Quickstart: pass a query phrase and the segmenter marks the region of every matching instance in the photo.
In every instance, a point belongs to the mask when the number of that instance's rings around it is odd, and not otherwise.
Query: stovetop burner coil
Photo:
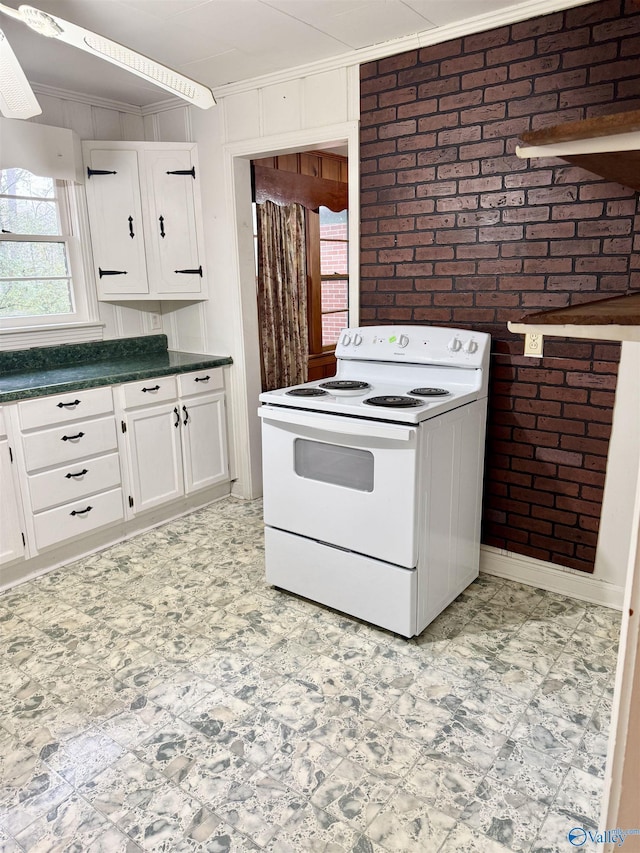
[[[375,397],[367,398],[363,401],[366,404],[373,406],[392,408],[408,408],[423,405],[422,401],[418,399],[399,395],[384,395]]]
[[[299,388],[294,388],[286,392],[287,395],[298,397],[313,397],[328,396],[328,392],[316,387],[301,387]]]
[[[319,387],[327,390],[328,391],[348,391],[365,390],[370,388],[370,384],[364,381],[348,380],[330,380],[325,382],[320,383]]]
[[[440,388],[432,387],[421,387],[409,391],[409,394],[421,397],[439,397],[448,395],[451,393],[448,390]]]

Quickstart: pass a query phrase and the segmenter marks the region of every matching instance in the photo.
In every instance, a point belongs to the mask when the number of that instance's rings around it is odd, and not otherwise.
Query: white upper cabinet
[[[99,299],[106,301],[206,299],[200,207],[199,177],[195,143],[150,143],[89,141],[82,143],[86,170],[86,187],[95,273]]]

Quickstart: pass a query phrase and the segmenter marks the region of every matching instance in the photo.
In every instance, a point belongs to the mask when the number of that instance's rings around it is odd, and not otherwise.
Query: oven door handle
[[[416,433],[416,427],[374,422],[359,418],[334,417],[324,414],[306,413],[299,410],[261,406],[258,410],[258,414],[262,419],[291,426],[309,427],[314,429],[337,434],[364,437],[371,437],[401,441],[410,441]]]

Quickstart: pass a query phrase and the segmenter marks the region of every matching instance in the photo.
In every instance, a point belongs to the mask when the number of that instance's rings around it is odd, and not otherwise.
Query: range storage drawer
[[[66,463],[73,460],[78,460],[116,450],[117,444],[115,421],[113,415],[91,421],[67,424],[53,429],[37,431],[23,436],[23,443],[26,467],[29,472]]]
[[[80,391],[28,400],[18,403],[18,409],[21,426],[24,431],[40,427],[46,427],[113,412],[113,399],[111,387],[102,387],[93,389]]]
[[[126,383],[123,387],[126,409],[177,399],[177,389],[174,375]]]
[[[34,517],[34,523],[36,546],[40,550],[72,538],[77,538],[103,526],[112,524],[124,518],[122,490],[119,488],[96,495],[53,509],[38,513]]]
[[[32,510],[38,512],[62,504],[77,500],[85,496],[108,490],[120,485],[121,479],[119,456],[116,452],[107,455],[71,464],[27,477]]]
[[[179,391],[180,396],[190,396],[223,389],[224,385],[222,368],[210,368],[183,374],[179,374],[177,378]]]

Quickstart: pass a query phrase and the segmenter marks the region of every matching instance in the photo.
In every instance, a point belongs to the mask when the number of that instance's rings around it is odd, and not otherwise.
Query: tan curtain
[[[269,390],[302,383],[307,381],[308,357],[307,291],[305,236],[305,212],[303,207],[297,204],[281,206],[269,201],[257,205],[258,257],[258,310],[262,364],[262,389]]]

